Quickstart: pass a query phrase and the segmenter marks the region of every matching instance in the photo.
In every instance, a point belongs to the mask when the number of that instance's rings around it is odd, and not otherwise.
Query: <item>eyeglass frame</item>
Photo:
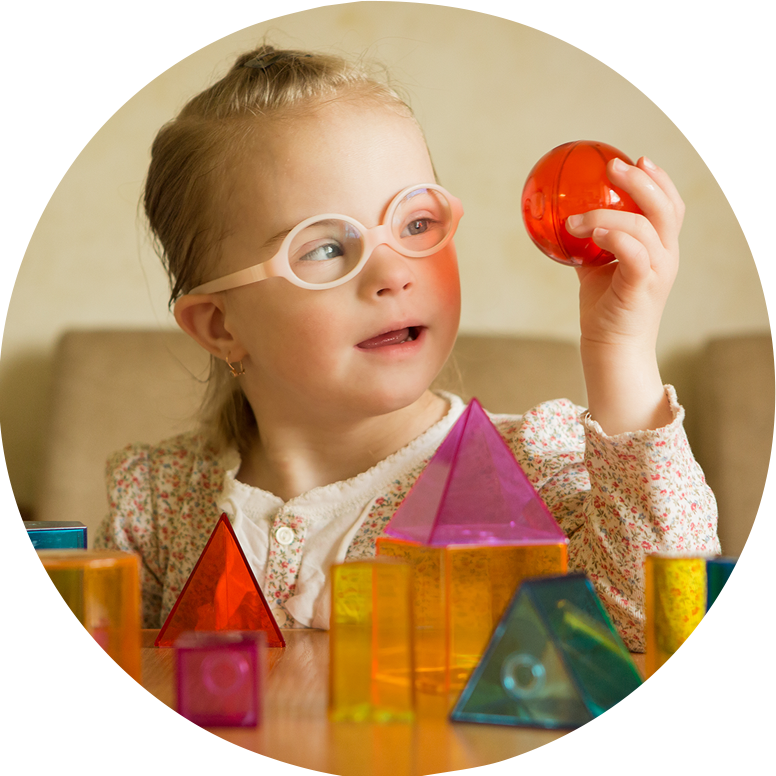
[[[282,277],[299,287],[311,290],[323,290],[344,284],[360,273],[378,245],[386,244],[407,258],[421,258],[438,252],[453,238],[463,213],[462,202],[438,184],[420,183],[401,190],[392,200],[381,223],[368,229],[354,218],[339,214],[323,214],[310,217],[297,224],[284,238],[277,252],[269,259],[252,266],[204,283],[189,291],[187,295],[216,293],[236,288],[273,277]],[[307,227],[319,221],[334,219],[345,222],[359,230],[363,243],[362,255],[355,267],[339,279],[319,284],[308,283],[293,273],[290,266],[289,249],[295,236]],[[391,221],[396,210],[405,196],[416,189],[430,189],[441,193],[450,205],[451,223],[449,232],[437,245],[422,251],[408,251],[400,246],[393,232]]]

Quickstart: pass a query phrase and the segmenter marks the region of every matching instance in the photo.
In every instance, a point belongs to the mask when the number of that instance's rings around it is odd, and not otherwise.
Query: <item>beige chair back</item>
[[[694,431],[692,442],[695,454],[717,499],[719,511],[719,537],[724,555],[740,556],[756,516],[765,486],[773,439],[774,419],[774,361],[772,340],[769,334],[720,337],[707,343],[702,355],[695,393],[687,404],[688,420],[691,412],[697,412],[697,421],[692,424]]]

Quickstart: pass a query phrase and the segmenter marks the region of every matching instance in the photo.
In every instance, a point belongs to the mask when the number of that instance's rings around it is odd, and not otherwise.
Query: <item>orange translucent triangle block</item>
[[[535,490],[504,440],[476,399],[472,400],[442,443],[385,529],[385,535],[430,546],[518,544],[523,545],[544,545],[567,542],[566,536]]]
[[[265,631],[268,647],[285,647],[285,641],[243,552],[226,514],[222,514],[201,555],[155,641],[157,647],[173,646],[177,638],[185,631]]]

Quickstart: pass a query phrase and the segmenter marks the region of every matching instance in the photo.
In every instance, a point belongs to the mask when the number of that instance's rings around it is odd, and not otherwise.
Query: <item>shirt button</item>
[[[282,526],[277,529],[275,536],[278,543],[282,545],[290,545],[295,539],[295,535],[293,530],[286,526]]]

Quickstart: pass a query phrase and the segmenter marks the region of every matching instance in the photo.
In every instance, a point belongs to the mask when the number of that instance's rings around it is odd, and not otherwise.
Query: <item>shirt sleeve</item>
[[[671,423],[659,429],[609,436],[585,412],[566,400],[544,403],[524,415],[512,450],[569,539],[569,571],[582,571],[591,579],[616,628],[631,651],[644,650],[644,559],[648,553],[674,551],[718,554],[716,501],[692,453],[683,428],[684,409],[677,403],[674,388],[665,386],[673,416]]]
[[[155,498],[151,480],[150,449],[147,445],[135,444],[110,456],[106,466],[106,477],[109,505],[109,514],[99,528],[94,546],[136,553],[139,557],[139,570],[142,606],[141,621],[144,628],[160,628],[162,597],[162,582],[164,574],[160,556],[159,534],[156,522]]]

